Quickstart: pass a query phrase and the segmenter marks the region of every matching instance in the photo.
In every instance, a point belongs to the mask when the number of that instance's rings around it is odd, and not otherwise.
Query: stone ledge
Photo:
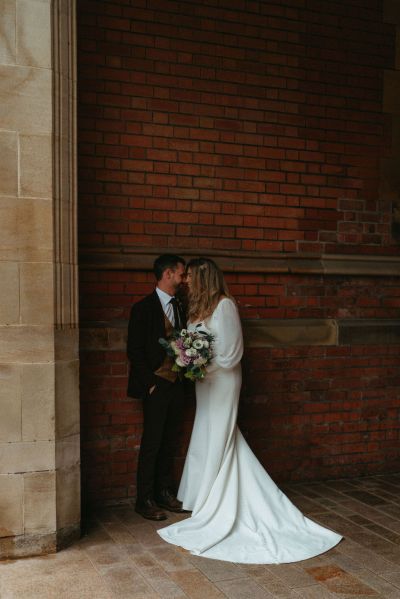
[[[339,331],[339,345],[353,345],[362,344],[368,345],[372,344],[381,345],[387,345],[400,344],[400,320],[387,320],[385,321],[372,319],[363,321],[351,320],[344,320],[340,322]]]
[[[317,255],[251,252],[246,252],[213,250],[203,253],[215,260],[224,272],[266,273],[319,274],[327,275],[400,276],[400,256],[338,255]],[[110,270],[151,270],[155,257],[162,253],[176,251],[171,248],[133,248],[129,249],[111,248],[106,251],[102,248],[94,248],[89,250],[81,249],[79,263],[81,269]],[[202,254],[201,250],[186,249],[182,248],[175,250],[187,260]]]
[[[250,319],[243,321],[243,330],[245,346],[250,348],[265,347],[312,345],[337,345],[337,324],[335,320],[331,319],[278,319],[272,320],[268,319]]]
[[[245,345],[249,348],[275,347],[309,345],[324,346],[356,344],[372,345],[377,344],[400,344],[400,320],[375,320],[371,319],[349,320],[323,319],[248,319],[242,321]],[[126,344],[128,323],[124,321],[118,321],[113,323],[99,322],[93,322],[81,328],[81,351],[126,351]]]

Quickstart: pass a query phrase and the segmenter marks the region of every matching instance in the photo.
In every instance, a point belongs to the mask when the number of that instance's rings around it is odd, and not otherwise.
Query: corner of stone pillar
[[[0,130],[0,299],[0,559],[55,552],[80,535],[80,482],[77,285],[76,196],[76,111],[75,1],[43,0],[18,6],[18,0],[8,0],[6,10],[0,13],[0,37],[6,42],[0,46],[0,74],[3,88]]]
[[[77,219],[76,132],[76,25],[75,0],[67,3],[63,0],[52,0],[53,58],[53,158],[54,246],[54,287],[55,309],[54,319],[55,377],[55,451],[56,491],[56,548],[60,549],[79,537],[81,501],[80,492],[79,346],[78,310]]]

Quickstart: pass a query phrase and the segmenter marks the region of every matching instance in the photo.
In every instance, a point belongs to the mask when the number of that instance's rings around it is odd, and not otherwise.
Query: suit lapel
[[[157,326],[160,331],[165,337],[165,318],[164,311],[157,293],[155,289],[152,295],[151,294],[152,300],[154,318],[157,323]]]

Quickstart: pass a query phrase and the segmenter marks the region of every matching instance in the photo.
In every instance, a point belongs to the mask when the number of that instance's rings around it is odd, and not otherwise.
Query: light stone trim
[[[400,344],[400,320],[386,319],[292,319],[267,319],[243,319],[242,324],[245,343],[246,348],[309,346],[334,346],[352,344],[372,345],[377,344]],[[86,351],[126,351],[128,321],[115,321],[107,323],[92,323],[81,328],[81,350]]]
[[[267,347],[314,345],[322,346],[331,345],[337,345],[338,339],[338,326],[336,321],[332,319],[275,319],[271,322],[266,319],[248,319],[243,322],[243,329],[245,346],[250,348]]]
[[[76,81],[76,11],[75,2],[65,2],[65,0],[54,0],[53,6],[53,164],[54,216],[55,258],[55,326],[61,328],[78,328],[77,252],[77,180]]]
[[[316,255],[273,253],[275,254],[233,251],[229,252],[214,250],[203,252],[199,250],[181,248],[178,253],[187,260],[202,254],[214,259],[224,272],[253,273],[276,273],[299,274],[331,275],[378,276],[400,276],[400,256],[338,255],[332,254]],[[102,247],[88,251],[81,250],[80,259],[80,269],[109,270],[151,270],[155,259],[159,254],[171,252],[171,248],[160,247],[158,248],[111,248],[106,251]]]

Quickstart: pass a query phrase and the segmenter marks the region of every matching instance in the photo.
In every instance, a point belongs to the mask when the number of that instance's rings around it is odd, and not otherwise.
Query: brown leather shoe
[[[143,500],[136,503],[135,507],[135,511],[145,518],[158,521],[167,519],[167,515],[158,507],[154,500],[149,498],[150,499]]]
[[[159,493],[156,498],[156,501],[159,507],[161,507],[172,512],[183,513],[186,511],[182,507],[182,502],[178,500],[174,494],[168,489],[165,489]]]

